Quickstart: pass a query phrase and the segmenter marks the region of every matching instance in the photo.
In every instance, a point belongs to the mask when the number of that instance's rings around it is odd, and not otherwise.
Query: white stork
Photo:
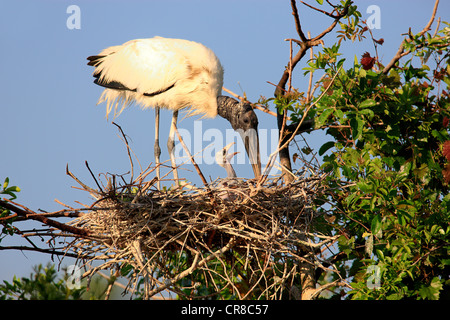
[[[228,120],[234,129],[240,133],[256,177],[260,176],[261,170],[257,129],[258,120],[250,105],[241,103],[232,98],[220,95],[222,90],[223,80],[223,69],[219,60],[212,50],[199,43],[187,40],[156,37],[152,38],[132,40],[118,46],[113,46],[105,49],[97,55],[88,57],[88,65],[96,67],[93,74],[95,83],[106,88],[97,103],[107,102],[107,116],[114,108],[114,116],[120,114],[125,107],[135,102],[145,109],[155,107],[155,144],[154,148],[157,171],[157,177],[160,177],[159,167],[161,150],[159,146],[159,108],[173,109],[173,114],[168,143],[167,143],[175,178],[178,179],[174,154],[174,139],[177,120],[178,110],[189,107],[189,115],[199,114],[210,119],[218,114]]]

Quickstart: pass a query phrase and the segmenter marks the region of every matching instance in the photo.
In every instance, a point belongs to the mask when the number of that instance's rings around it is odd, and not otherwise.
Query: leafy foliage
[[[97,275],[90,280],[89,290],[87,290],[87,281],[81,279],[79,286],[74,285],[72,277],[67,270],[63,270],[64,272],[62,276],[57,272],[55,265],[49,263],[44,267],[40,264],[33,267],[33,271],[29,277],[13,278],[12,282],[4,281],[0,286],[0,300],[96,300],[108,298],[118,298],[119,290],[114,288],[110,291],[110,287],[117,280],[113,275],[107,280]]]
[[[11,214],[10,210],[7,209],[1,206],[0,202],[0,219],[2,219],[2,231],[0,237],[0,242],[5,236],[9,235],[13,235],[16,231],[12,225],[14,218],[8,219]],[[15,200],[17,197],[16,192],[20,192],[20,188],[16,186],[9,186],[9,178],[7,177],[4,182],[2,186],[2,190],[0,190],[0,195],[4,195],[9,196],[9,200]]]
[[[34,268],[34,273],[31,274],[29,278],[24,277],[20,279],[14,277],[12,284],[4,280],[4,284],[0,285],[0,300],[8,300],[12,299],[25,300],[80,300],[85,288],[75,289],[70,289],[68,288],[64,279],[57,279],[58,274],[54,266],[49,264],[46,268],[39,265]]]
[[[306,73],[323,70],[327,76],[323,80],[323,88],[327,87],[330,79],[338,71],[338,76],[332,86],[312,110],[316,129],[324,129],[332,139],[319,149],[319,155],[323,155],[323,169],[329,173],[327,183],[338,191],[329,195],[328,202],[332,206],[328,213],[336,218],[332,224],[334,230],[342,235],[339,240],[339,250],[345,253],[345,258],[336,262],[336,266],[347,279],[351,279],[353,290],[347,292],[346,298],[357,299],[437,299],[447,296],[450,288],[449,245],[450,226],[449,161],[449,141],[448,120],[450,116],[450,95],[442,87],[449,84],[450,58],[448,49],[450,29],[448,25],[434,35],[427,33],[410,36],[411,42],[405,42],[404,50],[410,50],[412,55],[403,65],[394,68],[387,74],[382,72],[384,67],[377,57],[367,52],[359,60],[356,56],[352,67],[347,70],[339,69],[345,60],[340,58],[339,45],[326,48],[309,62]],[[367,284],[374,278],[367,268],[376,266],[381,282],[375,289]],[[345,27],[342,34],[348,35],[349,28]]]

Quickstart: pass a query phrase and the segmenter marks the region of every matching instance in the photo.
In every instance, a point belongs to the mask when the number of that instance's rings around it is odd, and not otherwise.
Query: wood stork
[[[239,187],[239,183],[236,173],[231,164],[230,161],[238,152],[228,153],[229,149],[235,143],[232,142],[216,153],[216,162],[225,169],[227,173],[227,177],[223,179],[218,183],[217,187],[219,191],[218,196],[223,200],[232,201],[237,199],[238,193],[232,191]]]
[[[174,173],[174,179],[178,179],[174,154],[174,142],[178,111],[184,108],[190,108],[189,115],[201,115],[207,118],[213,118],[218,114],[229,121],[234,129],[240,133],[255,175],[259,177],[261,173],[258,136],[257,132],[258,120],[250,105],[239,102],[232,98],[220,95],[222,90],[223,80],[223,68],[219,60],[212,50],[199,43],[181,39],[154,37],[155,38],[131,40],[121,45],[106,48],[97,55],[88,57],[88,65],[96,67],[93,73],[95,83],[105,88],[97,104],[105,102],[107,107],[107,116],[114,108],[114,116],[120,115],[123,109],[134,102],[146,109],[155,107],[155,142],[154,149],[158,179],[160,175],[159,168],[161,150],[159,146],[159,108],[171,109],[173,113],[168,142],[168,148]]]
[[[217,163],[225,169],[227,173],[227,178],[236,178],[237,176],[235,171],[230,162],[231,158],[235,155],[238,153],[237,152],[229,153],[228,152],[229,148],[235,143],[233,142],[223,148],[223,149],[216,153],[216,157],[215,158]]]

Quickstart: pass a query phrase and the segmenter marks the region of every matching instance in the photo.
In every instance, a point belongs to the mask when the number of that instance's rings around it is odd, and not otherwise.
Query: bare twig
[[[302,29],[298,12],[295,0],[291,0],[291,6],[293,11],[292,14],[294,17],[295,24],[297,32],[302,42],[307,42],[307,39],[304,34],[302,30]]]
[[[308,88],[306,96],[306,103],[309,103],[311,99],[311,94],[313,78],[313,71],[310,71],[309,77]],[[310,58],[312,61],[313,57],[313,47],[311,47],[310,50]],[[311,36],[309,30],[308,33],[308,37],[310,38]]]
[[[175,126],[175,131],[180,142],[185,151],[188,155],[197,172],[205,186],[208,187],[208,183],[199,167],[195,161],[189,150],[185,144],[183,140],[176,127]]]
[[[391,60],[385,67],[382,71],[383,74],[387,74],[401,58],[411,53],[411,49],[406,51],[404,49],[405,44],[410,42],[412,38],[405,38],[400,45],[399,48],[394,56]],[[439,0],[436,0],[434,6],[432,14],[427,24],[422,30],[418,35],[422,35],[426,33],[425,32],[429,31],[433,22],[435,18],[439,2]]]
[[[333,12],[337,9],[335,9],[330,13],[321,9],[314,7],[310,5],[309,4],[302,1],[299,1],[306,6],[307,6],[312,9],[322,13],[326,15],[335,19],[339,18],[337,17],[339,16],[333,15]]]
[[[270,167],[267,167],[271,164],[273,164],[273,160],[271,161],[277,154],[281,150],[287,148],[289,144],[295,137],[302,126],[303,123],[307,117],[307,115],[311,108],[317,104],[327,92],[334,82],[339,73],[342,68],[342,66],[341,66],[333,77],[329,83],[327,87],[318,98],[316,101],[308,106],[303,113],[303,115],[299,123],[295,124],[295,129],[290,136],[286,141],[283,141],[283,144],[279,144],[278,148],[269,156],[269,160],[264,171],[266,173],[270,171]]]
[[[22,205],[16,203],[10,200],[4,199],[6,200],[0,200],[0,206],[1,206],[11,211],[16,213],[20,216],[28,218],[39,221],[45,224],[56,228],[60,230],[69,232],[75,235],[82,237],[86,237],[90,236],[90,232],[86,230],[66,225],[55,220],[50,219],[42,214],[38,214],[29,209]]]
[[[120,125],[114,122],[111,123],[116,126],[119,130],[121,134],[126,146],[127,152],[129,159],[131,171],[130,181],[133,181],[134,177],[134,163],[132,159],[131,153],[131,149],[129,145],[128,140]],[[142,171],[142,166],[141,168],[141,173]],[[138,161],[139,163],[139,160]],[[140,166],[140,163],[139,164]]]
[[[224,92],[225,91],[236,98],[242,101],[244,101],[250,103],[252,107],[261,111],[269,114],[276,117],[277,116],[275,112],[271,111],[264,107],[256,103],[253,103],[235,93],[228,89],[224,87],[223,88]]]

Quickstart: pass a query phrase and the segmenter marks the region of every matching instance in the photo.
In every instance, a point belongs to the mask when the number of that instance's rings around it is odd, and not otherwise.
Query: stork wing
[[[110,47],[102,51],[99,55],[88,57],[88,65],[94,66],[95,70],[93,75],[97,78],[95,82],[100,85],[109,88],[120,90],[126,90],[138,92],[148,96],[152,96],[168,90],[174,86],[177,80],[188,76],[189,68],[189,63],[186,58],[180,52],[179,48],[167,39],[159,38],[154,38],[150,39],[141,39],[129,41],[120,46]]]

